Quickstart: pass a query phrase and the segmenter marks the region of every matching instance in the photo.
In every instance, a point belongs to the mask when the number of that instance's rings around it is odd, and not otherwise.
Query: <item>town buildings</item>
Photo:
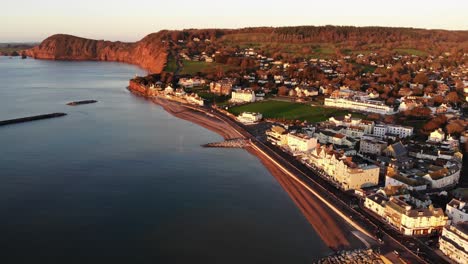
[[[385,138],[389,136],[397,136],[400,138],[405,138],[413,136],[414,128],[412,127],[396,125],[379,124],[374,126],[373,130],[373,134],[382,138]]]
[[[379,167],[365,164],[359,165],[353,162],[351,157],[344,156],[338,153],[326,146],[317,146],[307,157],[309,162],[320,169],[322,169],[341,189],[345,190],[358,189],[366,187],[375,186],[378,184],[379,176]]]
[[[365,139],[361,139],[359,152],[363,154],[381,155],[383,150],[387,148],[388,145],[387,142],[375,138],[369,139],[371,138],[367,138]]]
[[[362,129],[365,135],[366,134],[372,134],[373,132],[374,122],[372,121],[365,120],[358,118],[353,118],[351,114],[350,114],[343,117],[331,117],[329,118],[329,122],[331,122],[338,126],[351,127],[357,127]]]
[[[317,131],[314,135],[321,144],[330,144],[337,145],[341,146],[354,147],[356,141],[347,137],[347,136],[341,133],[336,132],[332,130],[320,130],[322,131]]]
[[[287,143],[287,137],[288,133],[286,129],[284,127],[280,126],[274,125],[271,129],[266,132],[267,138],[267,140],[273,144],[273,145],[282,146],[286,145]]]
[[[451,259],[457,263],[462,264],[468,263],[468,222],[467,221],[463,222],[460,222],[454,225],[445,226],[442,231],[442,235],[439,240],[439,249],[446,255]]]
[[[447,205],[446,209],[446,213],[450,220],[452,225],[455,224],[468,221],[468,205],[466,202],[456,199],[452,199]]]
[[[242,89],[244,90],[238,89],[240,90],[236,90],[232,91],[231,102],[236,103],[251,103],[256,101],[256,96],[254,91],[250,89]]]
[[[406,235],[423,235],[436,234],[441,232],[443,228],[447,223],[447,218],[441,208],[435,208],[431,205],[427,208],[416,208],[400,197],[391,197],[385,205],[385,220],[403,234]]]
[[[296,133],[289,133],[287,136],[287,145],[291,151],[296,152],[306,152],[310,151],[316,147],[317,145],[317,140],[318,139],[309,137],[308,135]]]
[[[235,82],[235,80],[226,78],[227,79],[223,79],[216,82],[211,82],[210,85],[210,92],[221,95],[230,95],[232,91],[232,88]]]
[[[353,91],[347,90],[340,90],[332,93],[332,94],[329,98],[325,98],[325,106],[356,110],[360,111],[380,114],[385,115],[392,115],[396,113],[394,107],[386,105],[383,101],[372,99],[366,94],[363,95]]]
[[[459,164],[453,163],[455,164],[448,165],[444,167],[436,166],[429,166],[427,174],[422,177],[428,181],[431,188],[434,189],[438,189],[450,187],[454,186],[459,183],[460,175],[460,169]]]
[[[258,123],[263,117],[261,113],[244,112],[236,118],[242,123],[247,124],[251,124]]]
[[[205,80],[201,78],[181,78],[178,83],[181,87],[185,88],[189,88],[198,87],[206,84],[206,80]]]
[[[445,140],[445,134],[442,129],[438,129],[432,132],[431,133],[428,139],[428,143],[429,142],[439,143]]]

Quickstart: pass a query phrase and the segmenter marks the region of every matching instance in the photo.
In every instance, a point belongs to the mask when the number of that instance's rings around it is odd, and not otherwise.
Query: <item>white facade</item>
[[[243,113],[236,118],[241,122],[245,124],[253,124],[259,122],[263,117],[261,113],[257,113],[245,112]]]
[[[447,205],[446,209],[446,213],[451,221],[451,224],[459,224],[457,223],[468,221],[468,205],[466,202],[455,199],[452,199]]]
[[[374,125],[373,121],[364,120],[356,118],[352,118],[351,114],[345,116],[342,120],[334,117],[329,118],[329,121],[332,122],[338,126],[353,127],[358,127],[363,129],[365,134],[372,134]]]
[[[418,181],[414,181],[411,179],[404,179],[405,176],[395,177],[391,177],[387,175],[385,181],[385,187],[390,186],[403,186],[410,190],[420,191],[428,189],[427,188],[427,184],[423,183],[419,183]]]
[[[197,94],[193,93],[194,94],[189,94],[185,97],[188,103],[200,106],[204,106],[204,102],[203,98],[199,97]]]
[[[206,84],[206,82],[204,79],[198,78],[181,78],[178,83],[181,86],[185,88],[189,88],[201,86]]]
[[[344,190],[353,190],[368,187],[375,186],[378,184],[380,168],[374,165],[368,166],[358,166],[357,164],[353,163],[351,157],[341,156],[335,152],[328,149],[324,146],[317,148],[311,152],[309,156],[308,155],[309,162],[321,169],[336,183]]]
[[[441,142],[445,140],[445,134],[442,129],[439,128],[431,133],[428,139],[429,142]]]
[[[362,139],[361,138],[360,144],[360,148],[359,152],[362,153],[372,154],[377,155],[381,155],[382,151],[389,145],[386,142],[378,140]]]
[[[287,143],[289,148],[294,151],[305,152],[311,151],[313,149],[317,146],[317,140],[316,138],[312,138],[306,135],[289,133],[287,136]]]
[[[386,203],[385,210],[385,217],[386,221],[396,228],[402,234],[411,236],[418,235],[427,235],[441,233],[443,228],[447,223],[447,218],[441,208],[436,208],[431,205],[427,208],[415,208],[399,197],[394,196]]]
[[[383,218],[385,217],[385,205],[388,201],[389,199],[382,194],[381,193],[378,193],[367,196],[365,199],[364,204],[365,207],[373,212]]]
[[[396,125],[384,125],[380,124],[374,126],[374,135],[384,138],[388,132],[389,133],[392,134],[397,135],[401,138],[405,138],[410,137],[413,135],[414,129],[413,127],[409,127]]]
[[[318,140],[320,143],[325,144],[330,144],[343,146],[354,147],[354,141],[352,142],[347,139],[346,135],[339,133],[338,133],[331,131],[321,131],[319,132],[314,134],[314,135]]]
[[[433,172],[426,174],[423,178],[430,182],[431,188],[433,189],[437,189],[454,186],[455,185],[459,182],[460,174],[460,168],[456,165],[450,168],[444,168],[439,171]]]
[[[456,225],[452,225],[444,227],[441,238],[439,240],[439,247],[441,251],[451,259],[457,263],[462,264],[468,263],[468,232],[467,234],[468,226],[468,222],[463,222]]]
[[[232,102],[241,103],[254,102],[256,101],[256,97],[254,91],[245,89],[247,90],[245,90],[233,91],[231,100]]]
[[[287,133],[286,129],[281,126],[273,126],[271,129],[266,132],[267,138],[267,140],[273,144],[273,145],[282,146],[286,145],[287,143]]]
[[[393,107],[388,106],[382,103],[376,101],[366,100],[358,100],[343,98],[325,98],[325,106],[348,109],[380,114],[385,115],[392,115],[397,113],[394,111]]]

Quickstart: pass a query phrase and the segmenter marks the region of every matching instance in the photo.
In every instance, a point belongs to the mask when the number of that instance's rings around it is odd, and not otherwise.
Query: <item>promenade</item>
[[[226,140],[243,138],[249,140],[250,144],[246,149],[260,160],[285,190],[326,245],[335,251],[347,249],[368,248],[376,248],[393,263],[447,263],[443,259],[428,248],[421,247],[418,251],[408,248],[408,243],[414,244],[416,240],[399,236],[397,232],[379,222],[359,207],[360,201],[353,196],[339,190],[304,165],[276,147],[260,141],[246,130],[243,126],[224,114],[213,109],[188,106],[161,98],[152,99],[167,111],[177,117],[195,123],[223,136]],[[382,241],[377,243],[377,235]],[[398,255],[394,254],[396,250]]]

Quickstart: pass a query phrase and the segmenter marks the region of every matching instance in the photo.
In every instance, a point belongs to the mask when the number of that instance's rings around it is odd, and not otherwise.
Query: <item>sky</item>
[[[389,0],[385,1],[373,0],[263,0],[259,1],[249,0],[224,1],[220,0],[136,0],[130,1],[124,0],[15,0],[1,3],[0,28],[0,42],[38,42],[53,34],[64,33],[95,39],[130,41],[136,41],[150,33],[165,29],[214,28],[235,28],[261,26],[328,25],[379,26],[406,27],[458,30],[468,30],[468,0]]]

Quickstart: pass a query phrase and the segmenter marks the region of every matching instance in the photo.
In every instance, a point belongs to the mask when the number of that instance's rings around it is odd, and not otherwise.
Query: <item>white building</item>
[[[374,129],[373,134],[378,136],[382,138],[384,138],[388,136],[388,134],[395,135],[396,135],[401,138],[405,138],[413,136],[414,128],[412,127],[396,125],[391,125],[379,124],[374,126]]]
[[[317,140],[316,138],[312,138],[304,134],[300,134],[290,133],[287,136],[287,144],[288,146],[292,151],[305,152],[311,151],[313,149],[317,146]]]
[[[452,226],[453,225],[462,222],[468,221],[468,205],[466,202],[455,199],[452,199],[447,205],[446,209],[446,213],[451,221]]]
[[[338,126],[353,127],[359,127],[363,129],[365,134],[372,134],[374,125],[374,122],[357,118],[352,118],[352,117],[351,113],[341,118],[339,117],[332,117],[328,120]]]
[[[189,88],[198,87],[206,84],[206,82],[204,79],[198,78],[180,78],[178,84],[181,86],[185,88]]]
[[[381,155],[383,150],[389,145],[384,141],[373,139],[361,139],[359,152],[364,154],[368,154]]]
[[[439,143],[445,140],[445,134],[441,128],[439,128],[431,133],[428,139],[428,142],[432,142]]]
[[[386,204],[389,200],[386,196],[380,193],[376,193],[366,197],[364,202],[364,206],[371,211],[383,218],[385,217],[385,206]]]
[[[386,105],[383,101],[371,99],[367,94],[362,95],[356,92],[344,89],[334,92],[330,97],[325,99],[325,106],[348,109],[380,114],[385,115],[392,115],[397,113],[393,107]]]
[[[348,139],[346,135],[332,131],[328,130],[324,130],[318,132],[314,134],[314,138],[315,136],[321,144],[330,144],[343,146],[354,147],[356,141],[351,139]]]
[[[243,89],[245,90],[232,91],[232,94],[231,101],[237,103],[242,103],[255,102],[256,100],[256,96],[253,90],[247,89]]]
[[[352,163],[352,158],[344,156],[324,146],[321,146],[312,151],[308,157],[309,162],[322,170],[343,190],[354,190],[378,185],[380,167],[372,165],[359,165],[353,162]]]
[[[409,190],[421,191],[427,189],[428,183],[426,180],[415,175],[403,175],[397,170],[390,166],[388,168],[387,166],[387,171],[385,179],[385,187],[394,186],[402,186]]]
[[[271,129],[266,132],[267,138],[267,140],[273,144],[273,145],[282,146],[286,145],[287,143],[287,134],[288,134],[285,128],[281,126],[279,126],[274,125]]]
[[[261,113],[244,112],[236,118],[242,123],[247,124],[251,124],[258,123],[263,117]]]
[[[442,167],[435,170],[431,171],[424,176],[423,178],[427,180],[430,184],[432,189],[437,189],[449,187],[454,186],[459,183],[460,175],[460,167],[456,164],[453,165],[449,167]]]
[[[187,102],[191,104],[200,106],[204,106],[204,99],[199,96],[195,93],[191,93],[193,94],[187,94],[185,98],[186,98]]]
[[[427,208],[415,208],[401,197],[392,196],[385,206],[385,217],[386,221],[396,228],[402,234],[411,236],[418,235],[428,235],[441,233],[442,229],[447,223],[447,218],[441,208],[436,208],[431,205]]]
[[[445,226],[442,232],[442,235],[439,240],[439,247],[441,251],[451,259],[457,263],[462,264],[468,263],[468,222],[464,221],[466,222],[461,222],[455,225]]]

